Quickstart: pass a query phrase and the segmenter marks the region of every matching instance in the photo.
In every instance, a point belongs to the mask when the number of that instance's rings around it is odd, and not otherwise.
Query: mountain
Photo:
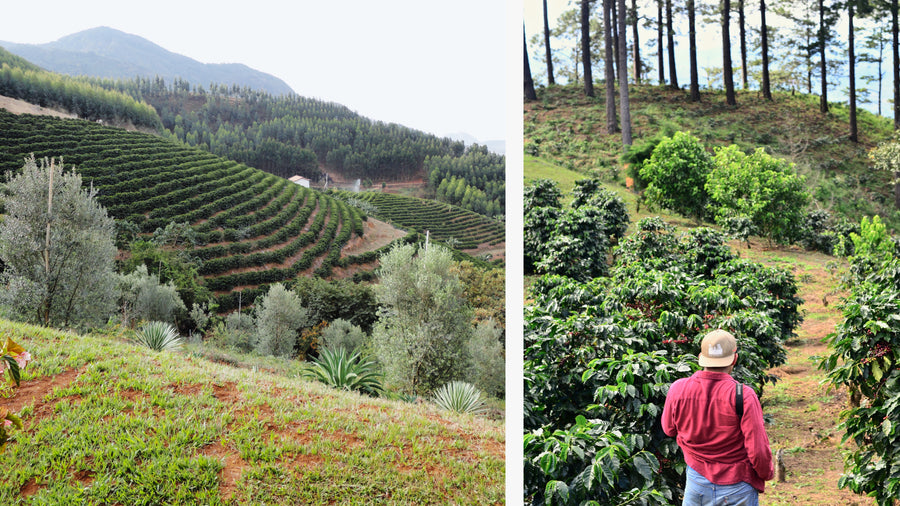
[[[151,77],[160,76],[170,83],[179,78],[206,88],[212,83],[248,87],[275,95],[290,95],[295,93],[284,81],[274,76],[253,69],[242,64],[208,64],[168,51],[144,38],[107,27],[98,27],[69,35],[53,42],[42,44],[22,44],[0,41],[0,45],[12,53],[18,55],[47,70],[70,75],[79,75],[115,79],[128,79],[138,76]]]
[[[453,132],[455,133],[446,134],[445,136],[455,141],[461,141],[467,146],[474,144],[478,144],[483,145],[496,154],[505,155],[505,140],[496,140],[480,141],[473,136],[465,132]]]

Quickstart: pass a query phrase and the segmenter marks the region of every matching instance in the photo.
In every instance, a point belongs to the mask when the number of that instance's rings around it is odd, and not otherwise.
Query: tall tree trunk
[[[898,0],[891,0],[890,8],[891,12],[892,34],[893,66],[893,88],[894,130],[900,129],[900,52],[900,28],[898,28]],[[898,204],[900,204],[900,190],[897,190],[896,196],[898,200]]]
[[[523,26],[523,36],[524,58],[524,94],[526,100],[537,100],[537,98],[531,73],[527,47],[527,38],[525,34],[524,25]]]
[[[619,55],[618,52],[619,31],[618,18],[617,8],[614,0],[614,2],[611,8],[612,10],[612,26],[613,48],[613,53],[614,63],[613,67],[615,72],[618,72],[619,67],[618,62]],[[614,77],[617,79],[617,76]]]
[[[824,5],[824,0],[818,0],[819,12],[819,25],[818,38],[820,53],[821,92],[820,101],[820,110],[823,114],[828,112],[827,91],[827,78],[826,55],[826,29],[824,21],[825,14]]]
[[[761,30],[762,73],[762,89],[763,97],[767,100],[772,101],[769,70],[768,41],[768,32],[766,24],[766,11],[765,0],[760,0]]]
[[[745,17],[745,0],[738,0],[739,30],[741,62],[742,78],[742,87],[745,91],[749,88],[748,75],[747,52],[746,36]]]
[[[668,57],[669,65],[670,83],[670,87],[674,89],[679,89],[677,78],[675,60],[675,51],[672,6],[672,0],[666,0],[666,13]]]
[[[633,64],[633,79],[636,84],[641,84],[642,74],[642,68],[640,55],[639,32],[639,16],[636,1],[638,0],[631,0],[631,22],[632,32]]]
[[[543,0],[543,14],[544,32],[545,52],[548,81],[548,85],[555,85],[552,59],[552,55],[550,41],[550,31],[548,17],[548,13],[547,0]]]
[[[619,90],[621,117],[621,128],[622,132],[623,148],[632,145],[632,138],[629,97],[627,65],[627,43],[625,35],[625,15],[626,11],[625,0],[618,0],[618,21],[620,37],[618,42],[619,86]]]
[[[689,28],[689,45],[690,67],[690,100],[699,103],[700,99],[697,54],[696,33],[696,16],[694,0],[687,0],[686,4],[688,16]]]
[[[581,44],[583,68],[584,80],[584,92],[587,97],[594,97],[591,69],[590,46],[590,4],[589,0],[581,0]]]
[[[882,102],[883,82],[883,78],[884,74],[883,71],[882,66],[884,59],[884,43],[883,34],[879,36],[879,50],[878,73],[878,115],[881,116],[882,114]]]
[[[615,72],[613,68],[613,51],[612,24],[612,0],[603,0],[602,4],[603,8],[604,41],[605,61],[605,75],[607,134],[614,134],[618,129],[616,114],[615,95]]]
[[[664,68],[664,46],[663,25],[664,21],[663,8],[663,0],[657,0],[658,13],[657,24],[657,47],[659,82],[660,85],[665,85],[666,83]]]
[[[726,103],[732,106],[736,105],[735,93],[733,79],[733,70],[731,56],[730,27],[730,0],[724,0],[723,4],[722,21],[723,57],[723,78],[726,94]]]
[[[850,140],[854,142],[858,142],[858,134],[856,110],[855,62],[854,41],[854,27],[853,23],[854,17],[854,12],[853,3],[848,3],[848,17],[849,21],[848,34],[849,81],[849,111],[850,133]]]

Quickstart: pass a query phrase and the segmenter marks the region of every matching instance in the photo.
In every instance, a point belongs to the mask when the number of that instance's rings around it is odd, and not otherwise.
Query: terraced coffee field
[[[365,216],[358,209],[330,196],[293,184],[284,179],[227,159],[156,136],[106,127],[87,121],[27,115],[16,115],[0,110],[0,172],[20,170],[27,156],[64,158],[64,166],[81,174],[84,185],[92,184],[99,192],[98,200],[116,219],[130,221],[138,226],[142,234],[149,234],[172,223],[188,223],[197,232],[198,244],[191,253],[201,262],[200,272],[206,280],[206,286],[216,293],[221,311],[236,307],[238,296],[249,302],[261,291],[261,286],[303,275],[330,276],[332,267],[356,264],[360,270],[372,269],[377,256],[371,252],[365,255],[341,258],[341,250],[353,236],[363,236]]]
[[[337,192],[344,198],[355,198],[372,204],[376,209],[374,216],[408,230],[414,229],[423,234],[428,231],[435,240],[446,242],[456,242],[455,248],[462,250],[471,250],[486,246],[494,246],[505,242],[505,227],[504,223],[456,206],[435,201],[400,195],[377,192],[363,192],[356,194],[348,192]]]

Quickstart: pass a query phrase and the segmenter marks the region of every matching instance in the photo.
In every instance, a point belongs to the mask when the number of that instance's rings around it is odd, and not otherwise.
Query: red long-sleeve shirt
[[[675,437],[684,454],[686,463],[711,482],[720,485],[726,485],[742,482],[748,483],[760,492],[764,492],[765,481],[774,478],[771,452],[764,424],[760,402],[755,392],[749,387],[743,387],[744,412],[739,424],[735,406],[735,390],[737,384],[728,373],[700,370],[690,377],[677,380],[671,386],[667,396],[662,416],[662,428],[667,435]]]

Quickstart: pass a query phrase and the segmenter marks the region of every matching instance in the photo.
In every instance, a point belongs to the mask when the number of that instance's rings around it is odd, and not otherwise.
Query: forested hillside
[[[663,138],[683,130],[698,138],[709,150],[734,144],[746,153],[762,147],[766,152],[795,164],[794,170],[805,177],[807,187],[813,199],[811,208],[825,210],[835,218],[845,217],[857,223],[862,216],[878,214],[895,230],[900,230],[900,217],[892,195],[891,174],[883,170],[874,170],[868,156],[870,150],[891,137],[890,120],[859,110],[859,143],[848,140],[846,130],[848,109],[833,103],[830,113],[823,116],[817,109],[815,96],[775,92],[772,102],[758,100],[756,92],[737,92],[742,104],[736,108],[728,107],[722,101],[722,92],[703,91],[701,102],[691,102],[687,92],[649,85],[631,85],[630,90],[632,109],[634,144],[623,156],[620,133],[608,134],[597,110],[603,110],[603,97],[585,97],[578,86],[555,86],[541,90],[540,100],[524,104],[524,146],[527,154],[545,158],[587,175],[640,185],[639,167]]]
[[[47,72],[0,47],[0,94],[46,107],[61,108],[88,120],[103,120],[116,123],[127,122],[135,126],[158,131],[161,127],[160,120],[154,109],[147,104],[124,94],[104,89],[86,80],[73,78]]]
[[[504,178],[505,174],[505,157],[490,153],[482,146],[470,146],[398,125],[368,119],[339,104],[296,96],[274,96],[247,88],[216,85],[207,90],[179,79],[169,85],[161,78],[151,79],[138,78],[130,81],[95,81],[98,85],[117,90],[146,101],[158,111],[165,129],[178,140],[283,177],[301,175],[324,186],[328,171],[339,173],[344,179],[359,179],[367,185],[384,182],[420,179],[432,185],[432,195],[445,179],[457,185],[462,182],[460,197],[444,195],[445,200],[489,216],[505,214]]]
[[[81,77],[75,78],[44,71],[23,59],[0,48],[0,94],[44,106],[64,109],[85,119],[102,120],[115,125],[126,124],[163,133],[179,141],[284,178],[301,175],[324,187],[330,179],[329,172],[341,179],[358,179],[365,186],[394,181],[420,181],[426,195],[489,216],[505,215],[505,158],[478,145],[466,146],[462,143],[394,124],[388,124],[363,117],[342,105],[290,94],[276,96],[246,87],[211,84],[208,90],[180,78],[168,83],[162,77],[119,80]]]

